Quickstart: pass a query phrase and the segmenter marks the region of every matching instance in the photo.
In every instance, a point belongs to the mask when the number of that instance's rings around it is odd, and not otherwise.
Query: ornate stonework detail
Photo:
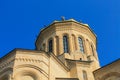
[[[36,63],[40,64],[41,62],[45,64],[46,66],[50,66],[47,64],[42,60],[35,59],[29,58],[24,58],[18,57],[20,58],[15,58],[15,62],[16,61],[20,62],[19,61],[23,62]]]
[[[18,76],[23,76],[27,74],[28,75],[29,75],[33,76],[37,78],[39,75],[41,78],[40,74],[41,76],[41,74],[48,78],[48,74],[49,75],[45,70],[42,70],[44,69],[40,67],[43,65],[40,66],[36,66],[32,64],[20,64],[22,65],[18,65],[14,67],[14,69],[17,74],[15,74],[13,75],[20,77]],[[19,70],[21,71],[16,71]],[[37,75],[38,75],[38,76],[37,76]]]
[[[33,62],[40,63],[41,61],[42,60],[28,58],[15,58],[16,61],[20,61],[27,62]]]

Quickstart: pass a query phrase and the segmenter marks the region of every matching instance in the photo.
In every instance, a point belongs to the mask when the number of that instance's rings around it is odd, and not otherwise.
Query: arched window
[[[68,53],[69,52],[68,47],[68,40],[67,36],[63,36],[63,43],[64,49],[64,53]]]
[[[83,71],[83,80],[88,80],[87,77],[87,75],[86,71]]]
[[[83,42],[82,38],[78,37],[79,44],[80,50],[83,54],[84,53],[84,49]]]
[[[53,50],[53,41],[51,40],[49,40],[49,47],[48,45],[49,49],[49,52],[52,52]]]

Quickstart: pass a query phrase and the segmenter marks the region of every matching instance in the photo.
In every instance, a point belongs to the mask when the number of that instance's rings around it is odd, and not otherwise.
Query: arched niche
[[[25,64],[26,65],[20,65],[16,67],[15,66],[14,79],[17,80],[40,80],[41,79],[42,71],[41,69],[33,65],[29,65]]]

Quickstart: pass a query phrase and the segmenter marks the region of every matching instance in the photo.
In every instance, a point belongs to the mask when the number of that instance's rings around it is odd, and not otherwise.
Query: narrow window
[[[83,71],[83,79],[85,80],[89,80],[87,79],[87,75],[86,71]]]
[[[64,53],[68,53],[69,52],[68,49],[68,40],[67,36],[63,36],[63,43],[64,49]]]
[[[83,42],[82,38],[79,37],[78,39],[79,43],[80,50],[83,54],[84,53],[84,49]]]
[[[52,40],[49,40],[49,52],[52,52],[53,48],[52,50],[53,45],[52,44]]]

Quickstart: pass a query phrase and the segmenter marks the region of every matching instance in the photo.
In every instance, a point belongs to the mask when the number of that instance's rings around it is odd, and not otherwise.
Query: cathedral
[[[120,68],[119,70],[120,65],[120,61],[119,59],[116,61],[108,65],[101,68],[100,67],[97,53],[96,49],[97,43],[97,38],[95,34],[89,26],[90,25],[79,22],[73,19],[65,20],[63,17],[61,21],[56,21],[56,20],[49,25],[45,28],[41,30],[35,42],[35,50],[23,49],[17,49],[17,48],[13,50],[6,55],[1,58],[0,59],[0,80],[120,80]]]

